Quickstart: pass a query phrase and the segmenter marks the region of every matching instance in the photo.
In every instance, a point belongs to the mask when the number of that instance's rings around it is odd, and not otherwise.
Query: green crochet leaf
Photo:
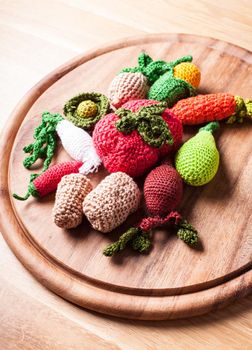
[[[133,130],[137,130],[144,141],[148,144],[153,147],[159,148],[166,143],[173,144],[173,139],[171,133],[167,124],[162,117],[162,114],[166,108],[166,103],[162,103],[150,106],[142,107],[138,112],[134,113],[129,110],[122,108],[118,109],[115,113],[121,118],[116,124],[116,128],[122,133],[127,134],[131,133]]]

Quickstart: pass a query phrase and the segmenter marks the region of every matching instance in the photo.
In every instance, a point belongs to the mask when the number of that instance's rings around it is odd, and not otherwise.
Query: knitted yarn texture
[[[117,241],[109,245],[104,249],[103,254],[107,256],[111,256],[116,253],[122,250],[130,243],[133,249],[143,253],[147,252],[151,247],[150,232],[153,228],[164,226],[169,224],[176,228],[178,237],[188,244],[195,245],[198,239],[197,232],[192,225],[188,224],[177,211],[172,211],[179,203],[182,197],[182,179],[176,170],[167,164],[163,164],[150,172],[145,181],[144,186],[144,197],[149,216],[143,218],[139,224],[135,227],[131,228],[121,235]]]
[[[63,176],[69,174],[74,173],[78,173],[79,169],[82,165],[82,162],[76,161],[69,161],[65,162],[51,166],[43,173],[34,179],[32,175],[28,188],[27,194],[23,198],[13,193],[13,197],[19,200],[24,200],[28,199],[30,195],[37,197],[43,197],[48,194],[55,191],[57,188],[57,186]]]
[[[152,170],[147,176],[144,183],[144,194],[146,207],[149,214],[154,215],[163,216],[177,207],[180,202],[182,198],[183,190],[183,182],[180,176],[176,170],[171,166],[164,164]]]
[[[137,210],[140,203],[140,191],[137,185],[130,176],[121,172],[116,172],[104,178],[95,189],[86,196],[83,202],[83,211],[93,228],[104,233],[111,231],[123,223],[130,214]]]
[[[138,57],[138,66],[125,68],[121,71],[124,72],[129,72],[134,73],[139,72],[143,74],[143,75],[147,77],[149,85],[151,85],[161,76],[168,71],[172,71],[176,65],[177,65],[183,62],[191,62],[192,60],[192,56],[188,55],[189,56],[184,56],[173,61],[167,62],[162,60],[158,60],[154,61],[151,57],[144,52],[141,52]]]
[[[211,122],[204,127],[199,130],[198,134],[190,139],[181,146],[177,153],[175,157],[175,165],[177,170],[185,182],[190,185],[195,186],[201,186],[211,181],[217,172],[219,164],[219,153],[216,147],[215,141],[212,132],[219,127],[219,122]]]
[[[149,169],[157,163],[160,158],[178,149],[182,141],[182,123],[177,119],[166,109],[162,114],[162,118],[168,127],[174,143],[172,145],[166,142],[160,148],[154,147],[144,141],[144,140],[136,129],[128,133],[120,132],[117,127],[117,123],[121,120],[120,116],[115,113],[112,113],[101,119],[97,124],[93,133],[93,141],[98,155],[109,172],[124,172],[133,177],[142,175]],[[134,113],[139,111],[141,107],[154,105],[160,102],[150,100],[131,100],[121,107]],[[148,134],[153,134],[153,128]],[[147,125],[145,131],[149,128],[147,120]],[[132,122],[130,120],[130,127],[132,126]],[[155,132],[159,133],[159,130],[154,130]],[[152,123],[150,119],[148,123]],[[134,125],[138,128],[138,124]]]
[[[66,152],[75,160],[83,162],[83,164],[79,171],[83,174],[88,174],[97,171],[101,163],[101,160],[97,154],[93,142],[92,137],[85,131],[77,127],[67,120],[63,120],[56,126],[57,133],[59,137]]]
[[[201,73],[198,67],[194,64],[190,62],[182,62],[174,67],[173,72],[174,77],[177,78],[181,79],[187,82],[195,88],[199,88],[198,87],[200,83],[201,75]]]
[[[135,99],[141,99],[145,98],[150,85],[154,83],[159,77],[169,70],[172,71],[173,67],[182,62],[187,62],[192,60],[192,56],[186,56],[172,62],[167,62],[160,60],[155,61],[148,55],[144,52],[141,52],[138,57],[138,66],[125,68],[113,79],[109,87],[109,97],[111,104],[118,108],[128,101]]]
[[[174,77],[172,71],[168,71],[168,72],[164,74],[153,84],[149,90],[148,94],[148,98],[160,101],[166,101],[168,106],[168,107],[172,107],[178,100],[191,96],[195,96],[196,92],[192,85],[184,80]]]
[[[181,100],[176,103],[171,109],[171,110],[177,118],[181,120],[184,125],[195,125],[213,121],[218,121],[229,117],[228,123],[242,122],[245,117],[252,118],[252,100],[246,99],[245,100],[241,97],[237,96],[227,93],[217,93],[213,94],[200,95]]]
[[[148,89],[148,82],[146,77],[141,73],[136,73],[124,72],[126,73],[121,73],[116,76],[112,81],[109,87],[108,91],[108,95],[111,103],[114,107],[118,108],[127,101],[135,99],[141,99],[146,98],[147,93]]]
[[[53,211],[53,219],[56,225],[62,228],[67,229],[77,227],[81,223],[83,215],[82,206],[83,200],[92,189],[91,181],[85,176],[81,174],[71,174],[69,175],[65,175],[60,182],[57,189]]]
[[[89,129],[93,127],[96,123],[99,120],[106,114],[107,114],[110,108],[108,98],[104,95],[99,93],[91,92],[86,93],[82,93],[72,98],[65,103],[63,111],[66,118],[75,125],[84,129]]]
[[[42,172],[48,169],[54,154],[56,146],[56,134],[55,130],[59,122],[63,120],[62,116],[58,114],[52,114],[48,112],[44,112],[42,115],[42,121],[40,125],[35,128],[33,137],[35,141],[32,143],[24,147],[23,149],[25,153],[31,154],[25,158],[23,162],[24,167],[29,169],[39,158],[45,159],[44,160]]]

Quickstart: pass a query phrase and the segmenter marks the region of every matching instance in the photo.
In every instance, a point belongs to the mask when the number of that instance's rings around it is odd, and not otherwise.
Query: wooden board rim
[[[48,75],[31,89],[17,106],[13,112],[10,120],[1,138],[0,149],[3,155],[2,162],[2,169],[0,181],[0,188],[2,196],[2,200],[0,204],[1,214],[1,230],[5,239],[18,258],[37,279],[41,280],[40,272],[43,266],[43,272],[44,274],[42,283],[55,292],[63,297],[84,307],[112,315],[131,318],[148,319],[162,319],[184,317],[200,314],[203,312],[203,306],[200,300],[204,300],[204,312],[210,311],[212,308],[222,304],[224,296],[220,293],[218,299],[213,298],[214,290],[221,288],[229,291],[225,295],[225,303],[230,302],[242,295],[248,294],[252,289],[252,271],[247,271],[239,276],[225,283],[212,288],[212,294],[206,293],[209,289],[195,293],[180,295],[180,307],[175,310],[172,309],[172,301],[174,297],[162,297],[162,304],[159,297],[154,297],[149,307],[145,306],[144,310],[134,308],[130,309],[130,303],[127,303],[128,298],[135,297],[123,293],[119,311],[117,312],[117,307],[109,302],[105,306],[102,296],[100,288],[78,278],[73,279],[69,271],[64,271],[60,266],[56,266],[32,244],[23,231],[14,213],[11,203],[10,193],[3,188],[8,188],[8,181],[9,161],[12,145],[14,143],[16,134],[26,114],[32,105],[45,90],[63,76],[76,67],[93,58],[99,53],[100,55],[123,46],[127,44],[127,46],[136,44],[140,40],[143,42],[153,42],[167,39],[167,37],[179,40],[180,34],[153,34],[121,40],[115,42],[93,50],[85,54],[78,56],[65,64],[61,66]],[[62,278],[57,280],[52,277],[56,267],[59,270]],[[195,38],[205,39],[201,36],[185,35],[188,40]],[[191,309],[189,316],[186,301],[190,298]],[[245,286],[241,292],[238,285],[241,281]],[[106,293],[114,293],[116,292],[106,290]],[[215,43],[219,41],[211,39]],[[88,297],[91,293],[92,298]],[[85,290],[85,299],[83,296]],[[65,288],[70,285],[69,289]],[[12,208],[12,213],[9,209]]]

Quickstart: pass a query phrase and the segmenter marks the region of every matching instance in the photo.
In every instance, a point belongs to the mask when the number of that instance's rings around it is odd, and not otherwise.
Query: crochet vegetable
[[[138,73],[122,72],[115,77],[112,81],[109,87],[108,91],[108,95],[111,103],[114,107],[119,108],[123,104],[130,100],[135,99],[142,99],[146,97],[148,89],[149,89],[148,85],[148,81],[146,77],[142,73]]]
[[[146,98],[147,93],[150,85],[154,83],[160,76],[169,70],[172,70],[175,65],[181,62],[191,61],[192,60],[191,56],[186,56],[179,59],[173,62],[167,62],[160,60],[155,61],[149,56],[145,52],[141,52],[138,58],[138,66],[131,68],[124,68],[112,81],[109,87],[108,92],[109,98],[111,103],[114,107],[118,108],[128,101],[135,99],[141,99]]]
[[[85,197],[83,204],[83,211],[93,228],[102,232],[109,232],[124,222],[130,214],[137,210],[140,202],[140,191],[137,185],[130,176],[122,172],[118,172],[109,175],[102,180],[96,188]]]
[[[92,186],[90,180],[85,176],[81,174],[70,174],[63,177],[60,182],[58,186],[56,194],[54,207],[52,212],[54,221],[57,226],[67,229],[77,227],[81,222],[83,217],[82,206],[83,201],[87,194],[92,190]]]
[[[13,198],[20,200],[24,200],[28,199],[30,195],[37,197],[43,197],[48,194],[55,191],[59,182],[63,176],[73,173],[78,173],[79,169],[82,165],[82,162],[76,161],[70,161],[68,162],[64,162],[50,167],[43,173],[38,176],[36,174],[32,174],[26,195],[23,197],[18,196],[17,194],[13,194]]]
[[[187,82],[195,88],[199,88],[198,87],[200,83],[201,75],[201,73],[199,69],[196,65],[191,62],[183,62],[181,63],[180,63],[173,68],[173,74],[175,78],[178,78],[183,80]]]
[[[238,96],[234,96],[228,93],[217,93],[215,94],[200,95],[181,100],[176,103],[171,110],[178,119],[180,119],[183,124],[188,125],[202,124],[202,123],[220,120],[230,117],[229,118],[227,123],[242,122],[244,118],[252,118],[252,100],[245,100]]]
[[[66,151],[74,160],[81,161],[83,164],[80,170],[81,173],[86,174],[96,171],[101,163],[101,161],[96,152],[93,144],[92,137],[85,131],[77,127],[70,122],[66,120],[59,114],[52,114],[48,112],[44,112],[42,115],[42,121],[40,125],[35,128],[34,135],[35,142],[25,147],[24,148],[25,153],[30,153],[30,155],[26,157],[23,163],[25,167],[29,169],[39,158],[45,159],[41,173],[47,170],[51,162],[53,156],[55,152],[57,143],[56,139],[57,133],[60,138],[63,146]],[[34,174],[33,179],[40,174]]]
[[[149,233],[156,227],[166,226],[170,224],[176,228],[178,237],[188,244],[191,245],[195,245],[198,240],[197,231],[181,217],[179,213],[173,210],[177,207],[180,202],[182,197],[183,187],[182,179],[176,170],[170,164],[163,164],[150,172],[146,178],[144,185],[144,195],[148,216],[141,220],[140,224],[136,227],[131,228],[127,231],[115,242],[106,247],[103,253],[107,256],[111,256],[116,253],[122,250],[129,244],[136,250],[141,253],[145,253],[150,249],[151,245],[150,237]]]
[[[96,125],[93,134],[93,140],[96,150],[104,165],[109,172],[115,172],[122,171],[133,177],[139,176],[143,174],[157,163],[160,158],[178,149],[182,141],[182,125],[170,112],[166,110],[166,104],[151,100],[134,100],[127,102],[121,109],[102,118]]]
[[[93,127],[104,115],[108,113],[109,109],[110,109],[109,102],[106,96],[99,93],[89,92],[91,93],[82,93],[72,98],[65,104],[64,109],[64,113],[65,117],[75,125],[82,128],[89,129]]]
[[[175,159],[175,165],[177,170],[181,176],[184,181],[188,184],[194,186],[200,186],[205,184],[211,181],[217,172],[219,164],[219,153],[216,147],[215,141],[212,132],[219,127],[219,122],[212,122],[203,127],[202,127],[196,135],[183,144],[176,154]]]
[[[101,164],[101,160],[97,154],[94,146],[92,137],[88,133],[82,129],[77,127],[70,122],[66,120],[62,120],[57,124],[56,129],[58,135],[65,150],[73,159],[78,160],[83,162],[83,164],[79,171],[81,173],[85,175],[91,173],[96,172]]]
[[[194,87],[190,83],[185,80],[179,78],[174,75],[174,71],[177,65],[181,64],[181,62],[192,62],[192,56],[186,56],[182,58],[170,63],[170,66],[166,73],[165,73],[159,77],[150,88],[148,94],[148,98],[161,101],[166,101],[169,107],[173,106],[176,102],[183,98],[196,95],[196,91]],[[177,70],[177,75],[179,75]]]

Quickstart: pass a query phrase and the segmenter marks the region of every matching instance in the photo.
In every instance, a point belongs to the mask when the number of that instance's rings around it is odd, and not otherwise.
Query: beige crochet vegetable
[[[132,178],[125,173],[121,172],[117,172],[109,175],[91,192],[85,197],[83,204],[83,211],[93,228],[104,233],[109,232],[124,222],[128,216],[135,211],[136,211],[140,203],[140,191],[137,185]]]
[[[56,225],[62,228],[67,229],[77,227],[81,222],[83,217],[82,204],[84,199],[88,193],[92,190],[92,186],[90,181],[85,175],[80,174],[72,173],[74,174],[67,175],[62,178],[58,186],[56,194],[55,203],[53,210],[53,218]]]

